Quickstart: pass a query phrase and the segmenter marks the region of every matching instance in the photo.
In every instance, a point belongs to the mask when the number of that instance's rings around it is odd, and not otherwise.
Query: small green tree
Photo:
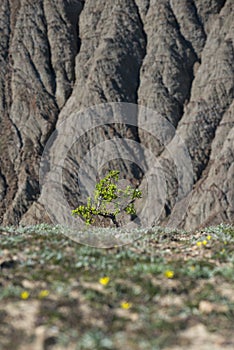
[[[84,219],[87,224],[94,224],[97,217],[102,217],[111,219],[113,223],[116,227],[119,227],[119,224],[117,220],[117,215],[122,212],[124,212],[129,215],[136,215],[136,212],[134,204],[136,199],[141,197],[142,193],[139,189],[128,186],[126,188],[122,189],[118,187],[119,171],[115,170],[111,170],[107,175],[96,184],[94,194],[94,198],[88,197],[86,205],[79,205],[76,209],[72,210],[72,215],[77,215]]]

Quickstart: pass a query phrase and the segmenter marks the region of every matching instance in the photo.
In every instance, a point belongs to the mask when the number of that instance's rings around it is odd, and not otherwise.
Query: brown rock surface
[[[233,103],[234,81],[234,4],[232,0],[158,0],[116,0],[112,1],[74,0],[1,0],[0,9],[0,222],[4,224],[30,223],[49,220],[44,206],[48,189],[39,186],[39,166],[42,153],[51,134],[57,129],[57,134],[51,149],[50,157],[57,165],[62,154],[67,155],[62,175],[65,196],[72,207],[81,199],[77,183],[79,165],[88,151],[100,146],[105,141],[123,138],[131,141],[120,145],[117,141],[111,144],[115,158],[103,165],[102,161],[105,157],[105,148],[100,148],[95,164],[99,169],[84,169],[92,179],[111,165],[120,169],[123,177],[141,179],[144,173],[150,175],[153,170],[151,162],[143,157],[146,147],[156,157],[161,168],[166,185],[166,194],[162,201],[160,193],[153,199],[156,206],[162,207],[161,217],[156,219],[148,206],[150,222],[165,222],[191,229],[203,225],[221,222],[234,223],[234,107]],[[74,124],[65,123],[64,128],[58,127],[71,116],[85,108],[108,102],[126,102],[140,105],[153,109],[154,113],[149,113],[147,128],[143,128],[145,120],[144,113],[133,113],[132,125],[124,124],[124,116],[120,124],[110,123],[87,132],[72,146],[68,154],[64,140],[68,135],[75,137],[77,131]],[[183,152],[179,140],[183,140],[192,162],[192,170],[181,160],[177,163],[178,153]],[[157,133],[160,117],[171,122],[171,127],[156,138],[151,135]],[[84,132],[88,130],[88,123],[84,117],[82,127]],[[143,165],[141,170],[135,164],[140,160]],[[126,154],[131,154],[131,161],[126,160]],[[142,187],[147,184],[143,178]],[[61,199],[58,192],[57,202]]]

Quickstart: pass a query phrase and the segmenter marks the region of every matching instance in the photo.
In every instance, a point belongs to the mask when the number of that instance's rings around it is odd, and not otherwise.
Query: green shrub
[[[119,223],[117,220],[117,215],[122,212],[128,215],[136,215],[136,212],[134,204],[136,199],[141,198],[142,193],[139,189],[128,186],[126,188],[122,189],[118,187],[119,171],[115,170],[111,170],[107,175],[96,184],[93,198],[88,197],[86,205],[79,205],[76,209],[72,210],[72,215],[78,215],[85,220],[86,224],[95,224],[97,217],[109,218],[113,223],[116,227],[119,227]]]

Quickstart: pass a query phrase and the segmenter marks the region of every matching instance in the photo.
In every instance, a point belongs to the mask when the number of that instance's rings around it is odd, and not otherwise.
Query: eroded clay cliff
[[[126,102],[147,107],[155,111],[150,122],[153,131],[157,116],[165,118],[176,130],[176,135],[184,141],[192,162],[192,186],[189,192],[181,189],[178,199],[178,176],[170,150],[176,154],[179,149],[174,135],[163,145],[141,126],[144,122],[144,113],[136,113],[133,124],[115,123],[87,132],[68,152],[64,168],[63,185],[67,200],[73,206],[79,199],[79,192],[76,188],[75,174],[86,151],[106,140],[121,138],[134,141],[154,154],[164,171],[167,186],[161,215],[157,222],[171,222],[188,229],[193,229],[201,225],[223,222],[234,222],[234,106],[233,102],[234,86],[234,2],[230,0],[93,0],[1,0],[0,11],[0,215],[1,224],[9,224],[41,222],[50,219],[44,206],[45,194],[39,185],[39,165],[44,148],[53,132],[58,131],[52,151],[62,154],[64,150],[64,134],[60,132],[58,126],[71,115],[85,108],[109,102]],[[125,151],[135,155],[139,151],[134,143],[115,148],[118,160],[114,159],[110,163],[120,169],[122,176],[130,179],[134,178],[144,186],[144,172],[150,171],[149,164],[144,164],[144,171],[123,157]],[[72,133],[76,125],[66,125],[67,133]],[[185,183],[189,171],[185,166],[183,175]],[[155,198],[155,206],[159,202],[161,198]]]

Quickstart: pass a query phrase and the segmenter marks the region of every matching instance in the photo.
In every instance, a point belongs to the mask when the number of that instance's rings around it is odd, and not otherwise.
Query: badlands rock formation
[[[233,223],[234,219],[234,41],[234,0],[9,0],[1,0],[0,11],[0,224],[27,224],[48,221],[55,218],[63,196],[71,208],[84,199],[85,178],[93,179],[110,167],[120,168],[122,177],[142,185],[149,197],[154,182],[147,181],[159,166],[164,189],[163,198],[157,190],[144,210],[150,224],[165,223],[189,229],[222,222]],[[90,129],[87,117],[82,113],[82,123],[74,117],[87,108],[101,104],[121,102],[140,105],[139,110],[131,108],[131,124],[125,108],[120,120],[115,117],[120,112],[116,104],[109,105],[108,112],[114,117],[104,124]],[[63,194],[55,191],[55,206],[46,207],[48,193],[50,189],[44,178],[54,170],[52,164],[60,164],[60,157],[64,157],[61,174]],[[77,189],[80,165],[89,150],[94,150],[92,167],[85,166],[83,179]],[[50,143],[44,171],[39,182],[39,173],[41,157],[51,135],[55,136]],[[111,156],[104,158],[109,145],[113,152]],[[160,206],[160,215],[155,216],[154,207]],[[73,142],[68,146],[65,141],[69,134]],[[98,117],[103,122],[105,108]],[[106,147],[102,147],[103,141],[108,141]],[[144,156],[148,152],[152,155],[148,158]]]

